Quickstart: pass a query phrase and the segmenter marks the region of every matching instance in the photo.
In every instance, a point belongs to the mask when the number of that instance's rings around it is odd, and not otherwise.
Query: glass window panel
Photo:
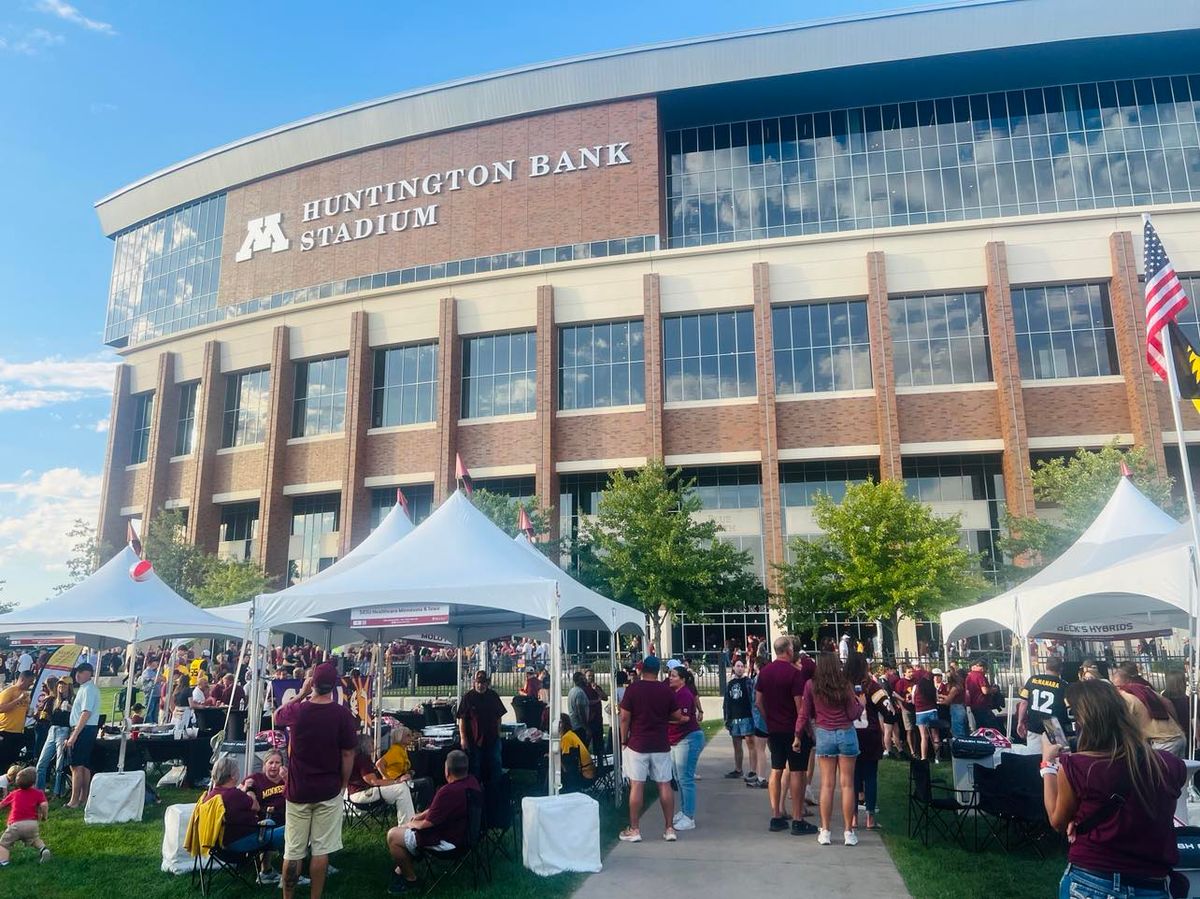
[[[805,304],[775,308],[775,321],[781,320],[780,311],[790,311],[788,319],[794,327],[773,331],[776,364],[776,391],[781,394],[821,391],[864,389],[871,387],[865,300]],[[853,356],[860,352],[867,361],[861,368],[854,364]]]
[[[434,421],[437,404],[417,401],[419,396],[435,397],[436,393],[438,343],[425,343],[376,350],[376,388],[373,399],[372,423],[373,427],[391,427]],[[478,348],[465,345],[463,354],[464,384],[470,377],[470,359],[477,358]],[[468,406],[464,391],[464,409]],[[341,392],[344,406],[344,386]]]
[[[1040,379],[1087,377],[1118,372],[1107,284],[1029,286],[1013,293],[1015,306],[1019,297],[1027,311],[1025,318],[1014,316],[1015,333],[1023,378]]]
[[[917,386],[933,384],[970,383],[991,380],[988,366],[979,364],[980,347],[986,358],[987,340],[981,294],[929,295],[895,298],[889,302],[897,386]],[[894,326],[902,321],[906,324],[902,329]]]
[[[740,348],[748,342],[750,359],[753,363],[753,321],[750,311],[729,311],[696,315],[672,316],[664,318],[664,378],[668,401],[712,400],[754,395],[756,386],[753,374],[738,358]],[[676,332],[682,336],[678,345],[668,337]],[[672,378],[679,378],[679,390],[671,388]]]

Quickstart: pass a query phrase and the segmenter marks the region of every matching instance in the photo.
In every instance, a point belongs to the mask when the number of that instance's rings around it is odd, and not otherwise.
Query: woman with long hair
[[[1153,749],[1145,740],[1140,727],[1116,687],[1099,679],[1070,684],[1064,698],[1073,711],[1078,731],[1078,752],[1060,756],[1060,747],[1052,741],[1043,741],[1042,774],[1045,806],[1051,826],[1074,836],[1068,850],[1068,865],[1060,884],[1059,899],[1101,899],[1117,896],[1133,899],[1168,899],[1169,877],[1179,858],[1172,816],[1186,777],[1186,767],[1179,758],[1166,751]]]
[[[46,710],[50,726],[36,763],[38,789],[46,790],[53,764],[54,778],[51,796],[61,795],[63,791],[66,766],[65,742],[70,733],[70,709],[74,698],[71,679],[66,677],[55,679],[53,690],[42,707]]]
[[[819,845],[831,845],[830,823],[835,784],[840,785],[845,845],[852,846],[858,843],[855,827],[856,796],[854,783],[856,759],[860,752],[857,731],[852,724],[864,711],[836,653],[825,652],[818,655],[814,676],[805,684],[801,708],[794,737],[794,749],[800,752],[801,738],[810,722],[814,724],[816,755],[821,770]]]
[[[855,798],[861,796],[866,814],[866,829],[877,830],[876,816],[878,783],[878,765],[884,754],[884,724],[889,719],[894,719],[895,713],[886,688],[870,675],[866,655],[851,651],[845,665],[846,675],[864,706],[864,713],[855,723],[860,752],[854,763]]]
[[[704,736],[700,726],[701,716],[693,673],[680,665],[669,670],[668,683],[674,691],[679,710],[683,712],[685,717],[681,722],[668,724],[668,737],[674,770],[674,777],[680,791],[680,806],[674,817],[673,825],[675,830],[691,830],[695,828],[696,798],[696,768],[704,743]]]
[[[938,761],[938,752],[940,748],[940,734],[938,728],[937,699],[937,690],[932,678],[927,674],[917,674],[912,683],[912,693],[915,712],[915,723],[920,735],[920,757],[925,760]]]

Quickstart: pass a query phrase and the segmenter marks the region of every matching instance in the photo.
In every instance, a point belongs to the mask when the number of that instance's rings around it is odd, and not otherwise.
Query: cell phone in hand
[[[1066,736],[1060,721],[1055,717],[1046,718],[1043,725],[1046,737],[1064,749],[1069,748],[1069,742]]]
[[[863,688],[861,684],[855,684],[854,687],[854,691],[856,694],[860,694],[863,692]]]

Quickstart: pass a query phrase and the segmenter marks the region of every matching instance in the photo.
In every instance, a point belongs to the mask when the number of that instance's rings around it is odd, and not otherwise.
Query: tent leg
[[[128,644],[126,664],[127,680],[121,740],[118,759],[118,772],[124,773],[127,744],[131,722],[134,669],[139,623],[135,621],[132,642]]]
[[[245,730],[245,760],[244,775],[248,776],[253,770],[255,738],[261,719],[261,706],[259,702],[259,655],[260,633],[257,626],[256,616],[257,608],[257,597],[252,597],[249,621],[249,629],[251,652],[250,688],[247,703]]]
[[[610,680],[609,699],[611,738],[612,748],[613,792],[614,806],[619,807],[621,803],[622,790],[621,751],[619,711],[616,699],[617,644],[618,634],[614,626],[610,633]]]
[[[379,758],[381,754],[381,724],[384,680],[383,675],[384,656],[382,644],[383,634],[381,629],[377,632],[376,651],[376,682],[374,712],[374,748],[375,758]]]
[[[559,719],[561,708],[562,672],[561,645],[557,594],[555,600],[555,609],[550,622],[551,658],[551,675],[549,723],[548,795],[552,796],[556,794],[561,763],[560,750],[561,737]]]

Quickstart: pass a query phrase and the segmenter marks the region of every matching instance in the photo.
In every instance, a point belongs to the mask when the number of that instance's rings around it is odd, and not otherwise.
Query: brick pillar
[[[555,541],[559,536],[559,520],[556,511],[559,500],[559,479],[555,468],[554,435],[556,416],[556,392],[558,361],[558,346],[554,304],[554,288],[548,284],[537,287],[536,362],[537,369],[536,388],[536,410],[540,449],[535,465],[535,489],[549,513],[550,539]]]
[[[346,555],[369,531],[370,501],[369,493],[365,485],[367,431],[370,427],[372,412],[373,358],[369,343],[369,320],[367,312],[359,310],[351,315],[350,339],[347,363],[347,388],[345,434],[346,457],[344,466],[341,502],[341,556]]]
[[[215,552],[218,544],[219,509],[212,502],[212,477],[216,450],[220,447],[224,398],[224,380],[220,371],[220,344],[216,341],[207,341],[204,346],[202,372],[198,393],[195,423],[195,472],[189,510],[188,540],[207,552]]]
[[[648,431],[647,456],[652,459],[662,459],[664,455],[663,444],[663,381],[660,280],[658,274],[645,274],[643,278],[644,316],[645,404]]]
[[[1144,360],[1146,343],[1144,315],[1144,294],[1138,280],[1132,235],[1128,232],[1114,232],[1110,237],[1112,276],[1110,288],[1110,303],[1114,325],[1114,333],[1120,366],[1125,382],[1134,442],[1147,449],[1161,471],[1165,471],[1162,430],[1152,373]]]
[[[164,351],[159,358],[159,369],[154,400],[153,419],[148,449],[148,468],[147,472],[144,521],[148,521],[159,514],[167,500],[175,498],[166,495],[170,458],[174,452],[179,399],[179,391],[175,381],[174,353]]]
[[[774,566],[784,560],[776,414],[775,375],[773,356],[773,331],[768,262],[754,263],[752,270],[755,328],[755,346],[759,420],[759,444],[762,458],[761,467],[762,530],[764,555],[764,582],[771,594],[778,590],[777,575]]]
[[[132,423],[131,380],[131,367],[123,363],[116,367],[101,498],[97,527],[97,541],[102,550],[103,560],[126,544],[126,527],[120,511],[125,479],[131,475],[124,470],[130,456]]]
[[[1030,470],[1029,450],[1018,353],[1016,343],[1005,243],[1001,241],[987,243],[985,248],[987,275],[985,298],[993,374],[996,383],[1000,427],[1004,446],[1002,462],[1007,510],[1014,515],[1024,517],[1034,515],[1035,505]]]
[[[290,357],[290,329],[285,324],[273,328],[273,343],[270,376],[269,414],[264,451],[265,476],[259,513],[258,562],[268,574],[286,576],[291,514],[290,501],[283,493],[286,477],[286,451],[292,428],[295,370]]]
[[[439,317],[439,328],[437,433],[437,468],[435,472],[433,501],[435,506],[452,494],[456,486],[455,469],[456,435],[461,403],[461,341],[458,335],[455,300],[451,297],[445,297],[440,300]]]
[[[885,254],[879,250],[867,253],[868,293],[868,319],[871,349],[872,371],[875,390],[880,449],[880,474],[882,479],[900,479],[902,475],[898,413],[894,379],[894,367],[889,315]]]

